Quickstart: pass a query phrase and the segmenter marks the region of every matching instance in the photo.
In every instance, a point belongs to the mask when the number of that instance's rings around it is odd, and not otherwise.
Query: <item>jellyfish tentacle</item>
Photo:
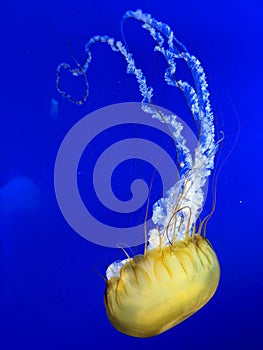
[[[209,98],[209,93],[207,89],[208,84],[207,83],[205,74],[200,62],[197,58],[189,53],[185,45],[184,45],[175,37],[173,32],[169,26],[152,18],[150,14],[145,14],[140,10],[135,11],[127,11],[123,17],[122,25],[129,18],[133,18],[144,23],[143,26],[150,34],[157,43],[155,50],[161,52],[164,56],[168,65],[168,66],[165,72],[165,80],[167,84],[179,87],[183,92],[188,102],[195,120],[198,124],[200,129],[200,142],[203,154],[205,152],[211,153],[210,152],[215,145],[214,136],[213,115]],[[175,82],[173,75],[176,69],[175,59],[184,59],[188,66],[193,77],[195,85],[195,89],[187,82],[180,80]],[[165,38],[167,39],[168,49],[164,49]]]
[[[184,164],[184,171],[190,169],[192,164],[192,159],[190,151],[186,145],[186,141],[181,132],[182,128],[182,124],[177,120],[175,115],[171,116],[166,116],[162,114],[152,105],[153,89],[152,87],[147,85],[147,80],[142,70],[137,68],[135,61],[132,56],[132,55],[120,41],[116,41],[112,38],[106,35],[104,36],[97,35],[89,39],[85,46],[85,51],[87,56],[82,66],[78,63],[78,68],[72,69],[69,64],[64,63],[60,64],[57,69],[57,88],[63,97],[79,105],[83,104],[86,100],[89,94],[89,87],[86,73],[92,60],[91,49],[93,45],[99,42],[109,45],[112,51],[119,52],[125,58],[127,65],[127,74],[133,74],[138,82],[139,90],[143,98],[142,103],[142,107],[144,111],[151,114],[153,118],[159,119],[162,123],[165,122],[169,127],[173,136],[178,154],[178,163]],[[61,88],[60,80],[61,80],[61,69],[66,69],[75,76],[83,76],[84,78],[86,88],[85,93],[82,99],[78,101],[74,99]]]

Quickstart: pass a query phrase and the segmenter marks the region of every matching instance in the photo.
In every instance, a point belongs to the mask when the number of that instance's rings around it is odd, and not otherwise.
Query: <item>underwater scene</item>
[[[1,97],[2,103],[0,201],[0,349],[78,350],[103,348],[148,349],[172,348],[195,349],[262,349],[261,335],[263,304],[263,243],[262,228],[263,169],[261,119],[261,102],[263,98],[262,46],[261,42],[263,5],[258,1],[187,1],[158,0],[88,1],[57,0],[41,3],[28,0],[2,4],[0,27],[2,36],[1,65]]]

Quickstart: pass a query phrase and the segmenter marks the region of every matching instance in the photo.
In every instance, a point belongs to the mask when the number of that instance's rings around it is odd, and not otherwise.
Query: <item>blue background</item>
[[[262,255],[263,251],[262,218],[262,102],[263,93],[262,54],[262,19],[263,5],[258,1],[167,1],[61,1],[56,0],[41,2],[25,0],[2,3],[0,17],[1,48],[0,59],[1,82],[0,87],[1,108],[0,217],[0,349],[55,349],[152,349],[158,348],[209,349],[261,349],[263,283],[262,278]],[[219,287],[213,299],[200,311],[170,331],[150,339],[135,339],[119,333],[109,323],[104,312],[103,299],[105,284],[99,274],[103,275],[108,264],[118,257],[119,251],[90,243],[79,236],[68,226],[57,206],[53,184],[53,172],[56,153],[65,134],[83,116],[96,109],[114,103],[140,100],[134,78],[126,75],[121,58],[103,46],[94,49],[93,61],[89,71],[90,95],[86,105],[78,107],[65,100],[57,93],[55,83],[57,65],[64,61],[73,64],[72,53],[81,62],[84,58],[84,44],[91,35],[108,34],[120,39],[120,19],[126,10],[139,8],[162,21],[170,24],[176,34],[201,61],[206,70],[218,128],[224,130],[226,136],[219,165],[231,150],[238,136],[237,144],[220,171],[217,187],[218,191],[216,211],[208,226],[207,234],[220,259],[222,274]],[[171,90],[163,88],[161,64],[150,51],[150,40],[137,23],[130,21],[124,29],[138,63],[161,90],[156,102],[170,108],[184,118],[184,110],[171,97]],[[67,86],[76,95],[82,88],[82,82],[69,81]],[[57,101],[57,110],[52,99]],[[70,40],[71,48],[66,44]]]

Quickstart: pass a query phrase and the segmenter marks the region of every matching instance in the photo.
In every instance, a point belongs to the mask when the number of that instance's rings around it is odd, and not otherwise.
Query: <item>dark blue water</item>
[[[262,6],[259,1],[197,1],[177,2],[169,0],[159,1],[52,1],[28,1],[1,4],[0,24],[1,42],[1,80],[0,89],[1,103],[0,240],[0,350],[45,349],[49,350],[72,349],[159,349],[257,349],[261,348],[263,274],[262,197],[262,105],[263,92],[262,55]],[[140,100],[135,79],[125,73],[125,65],[120,56],[103,46],[94,47],[93,61],[88,72],[90,94],[87,103],[80,107],[68,102],[58,94],[55,83],[57,65],[64,61],[74,65],[73,55],[80,63],[85,59],[84,46],[89,37],[96,34],[107,34],[121,40],[119,21],[127,9],[148,11],[156,18],[170,24],[176,34],[201,61],[206,71],[217,125],[225,134],[219,166],[231,151],[219,174],[216,211],[207,228],[207,235],[216,250],[221,264],[222,274],[218,290],[212,300],[200,311],[170,331],[151,339],[135,339],[119,333],[109,324],[103,307],[104,282],[101,277],[110,263],[119,256],[119,250],[96,245],[82,238],[70,228],[59,210],[54,191],[53,174],[56,155],[61,142],[68,131],[80,118],[97,109],[114,103]],[[126,38],[137,61],[157,88],[156,103],[173,110],[183,118],[188,118],[186,109],[162,82],[164,64],[153,55],[150,40],[137,23],[130,21],[125,27]],[[83,81],[65,76],[64,84],[76,98],[83,96]],[[209,212],[211,198],[207,202]],[[230,151],[238,138],[235,148]]]

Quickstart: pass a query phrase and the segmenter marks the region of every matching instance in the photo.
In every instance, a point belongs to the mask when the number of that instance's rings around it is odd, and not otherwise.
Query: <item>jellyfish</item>
[[[107,36],[93,36],[85,46],[87,57],[83,65],[77,64],[77,69],[72,69],[67,63],[59,64],[57,72],[57,89],[64,97],[78,104],[82,104],[88,98],[89,86],[85,75],[91,61],[91,47],[98,42],[108,44],[112,50],[121,54],[127,63],[127,73],[135,76],[142,98],[141,108],[152,117],[167,125],[173,137],[176,146],[178,161],[180,165],[180,177],[164,196],[154,204],[152,220],[156,226],[146,234],[144,253],[130,257],[127,253],[127,258],[121,261],[115,261],[107,269],[106,274],[107,280],[104,301],[107,316],[112,325],[119,331],[127,335],[140,338],[153,337],[170,329],[186,319],[205,305],[213,296],[218,286],[220,275],[220,267],[215,251],[206,236],[206,225],[210,215],[198,222],[204,203],[204,187],[214,167],[214,162],[219,143],[215,138],[214,120],[209,98],[205,73],[200,63],[175,36],[170,27],[138,9],[137,11],[127,11],[122,19],[122,33],[125,21],[130,18],[139,21],[155,42],[154,50],[162,55],[167,65],[164,76],[165,83],[180,90],[188,104],[197,128],[198,141],[193,156],[182,133],[182,125],[176,115],[165,115],[158,110],[153,101],[154,92],[152,87],[148,85],[143,71],[137,67],[132,54],[129,50],[124,37],[124,43]],[[86,93],[80,101],[75,100],[61,88],[60,75],[62,69],[66,69],[76,76],[83,75],[86,85]],[[176,64],[177,60],[184,60],[192,76],[192,85],[186,81],[176,79]]]

